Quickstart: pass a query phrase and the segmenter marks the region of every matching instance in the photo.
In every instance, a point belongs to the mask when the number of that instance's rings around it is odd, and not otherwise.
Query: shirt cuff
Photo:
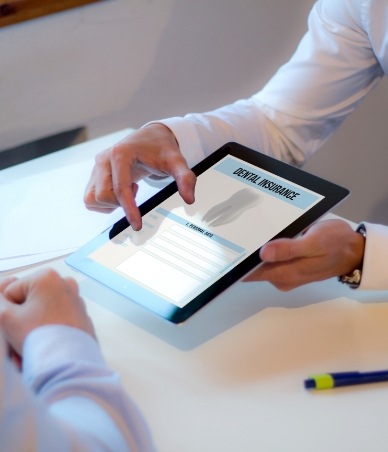
[[[24,343],[23,350],[23,380],[30,386],[34,386],[42,375],[47,375],[69,364],[80,362],[100,366],[105,368],[106,364],[96,340],[89,334],[79,329],[64,325],[46,325],[36,329],[29,333]]]
[[[169,128],[175,136],[179,146],[180,150],[188,165],[191,168],[205,158],[205,154],[203,150],[203,147],[194,123],[182,117],[173,117],[165,119],[154,121],[146,124],[144,127],[152,123],[157,123],[162,124]]]
[[[388,290],[388,272],[387,268],[388,248],[388,227],[381,225],[363,222],[366,229],[366,238],[364,254],[363,266],[361,282],[359,288],[365,290]]]

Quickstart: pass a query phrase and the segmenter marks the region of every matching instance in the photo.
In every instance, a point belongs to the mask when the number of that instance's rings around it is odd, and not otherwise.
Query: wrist
[[[174,133],[168,126],[161,122],[153,121],[154,122],[149,122],[142,126],[141,129],[152,128],[154,132],[158,134],[160,139],[162,138],[165,139],[172,140],[178,147],[179,149],[179,144],[177,139]]]

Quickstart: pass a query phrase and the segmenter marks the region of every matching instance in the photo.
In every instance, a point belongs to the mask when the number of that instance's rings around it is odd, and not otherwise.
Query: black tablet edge
[[[244,160],[248,164],[255,165],[275,175],[321,195],[325,198],[272,238],[271,241],[283,237],[292,238],[299,234],[349,195],[349,190],[337,184],[272,157],[244,146],[235,142],[229,142],[211,154],[192,168],[193,172],[198,176],[225,156],[230,155]],[[163,309],[156,311],[132,299],[118,290],[110,288],[128,298],[135,303],[175,324],[182,323],[248,273],[261,263],[259,255],[259,248],[241,262],[182,308],[177,307],[166,301],[162,303],[170,307],[171,315],[167,316]],[[143,216],[170,196],[178,191],[177,183],[173,181],[138,207],[142,216]],[[106,231],[110,240],[129,226],[128,220],[124,216]],[[92,275],[87,275],[98,282]],[[70,266],[75,267],[68,262]]]

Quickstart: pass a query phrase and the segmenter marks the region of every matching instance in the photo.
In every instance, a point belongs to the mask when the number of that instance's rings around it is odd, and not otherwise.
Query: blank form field
[[[143,251],[138,251],[116,268],[133,279],[172,300],[178,305],[183,298],[194,289],[201,285],[202,281],[194,278],[167,264],[155,257]]]
[[[180,226],[174,225],[145,243],[144,247],[138,250],[115,268],[132,279],[171,300],[179,307],[183,299],[211,278],[216,277],[236,258],[238,254],[224,246],[196,234]]]

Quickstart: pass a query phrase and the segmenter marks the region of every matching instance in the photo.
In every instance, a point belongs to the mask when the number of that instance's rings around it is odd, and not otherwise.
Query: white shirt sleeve
[[[362,275],[359,289],[372,290],[388,290],[388,267],[387,263],[388,255],[388,227],[386,226],[376,224],[372,224],[364,222],[366,229],[366,237]]]
[[[367,7],[360,4],[369,2],[335,0],[321,0],[315,4],[309,16],[308,30],[289,62],[282,66],[261,91],[251,97],[206,113],[191,113],[181,118],[177,117],[160,121],[172,130],[190,167],[229,141],[235,141],[290,163],[300,165],[313,153],[325,143],[347,116],[351,114],[365,96],[384,75],[365,28],[368,22],[360,13],[367,14]]]
[[[170,118],[161,122],[172,130],[190,167],[229,141],[235,141],[292,164],[301,165],[318,149],[322,146],[374,87],[384,75],[384,67],[388,67],[386,44],[388,21],[385,2],[376,2],[372,0],[318,0],[312,9],[308,21],[308,30],[290,60],[280,68],[263,89],[250,98],[241,100],[213,111],[204,113],[191,113],[181,118]],[[382,259],[388,257],[388,247],[383,241],[387,242],[388,227],[368,225],[368,239],[361,288],[388,288],[388,279]]]
[[[21,376],[7,357],[4,341],[0,336],[0,364],[1,368],[0,381],[1,402],[0,409],[0,435],[2,452],[13,452],[18,450],[39,451],[119,451],[154,451],[150,436],[142,416],[123,390],[118,375],[107,368],[96,341],[89,335],[77,329],[65,326],[51,325],[36,329],[27,337],[24,347],[23,370]]]

